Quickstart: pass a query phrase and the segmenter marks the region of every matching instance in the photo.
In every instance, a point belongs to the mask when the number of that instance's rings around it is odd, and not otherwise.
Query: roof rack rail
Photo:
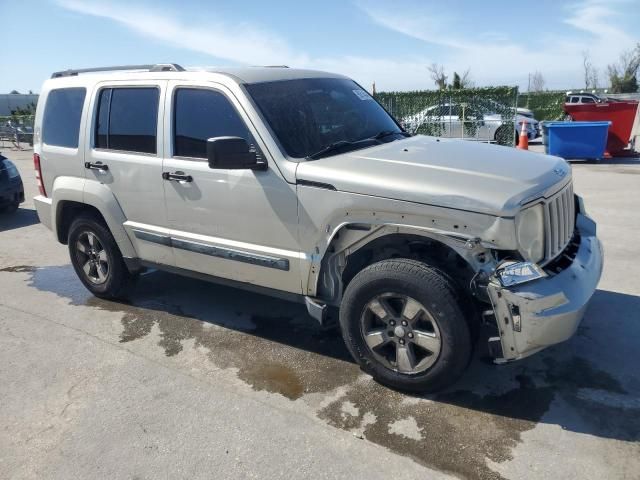
[[[50,78],[58,78],[72,76],[76,76],[83,73],[88,73],[112,71],[118,71],[145,70],[151,72],[178,71],[186,71],[183,67],[174,63],[169,63],[165,64],[130,65],[90,68],[82,69],[70,69],[63,71],[54,72]]]

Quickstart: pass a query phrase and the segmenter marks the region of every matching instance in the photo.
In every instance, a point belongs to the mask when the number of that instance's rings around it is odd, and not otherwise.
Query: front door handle
[[[84,166],[85,166],[86,169],[97,170],[103,172],[105,172],[109,170],[109,169],[108,165],[104,164],[101,162],[92,163],[90,162],[85,162]]]
[[[181,183],[186,182],[193,182],[193,177],[181,171],[177,171],[175,172],[163,172],[161,177],[165,180],[172,181],[177,181]]]

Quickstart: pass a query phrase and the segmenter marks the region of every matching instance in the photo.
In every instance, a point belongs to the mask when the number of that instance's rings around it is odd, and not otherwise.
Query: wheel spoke
[[[389,318],[395,316],[391,308],[388,303],[384,299],[380,298],[376,298],[368,304],[368,309],[372,311],[379,319],[386,323]]]
[[[423,331],[417,330],[413,330],[414,336],[413,342],[419,346],[435,355],[439,354],[441,342],[435,333],[431,333]]]
[[[91,261],[87,260],[83,265],[82,268],[85,273],[88,277],[92,277],[93,276],[91,272],[92,272],[92,267],[93,265]]]
[[[381,330],[375,330],[368,332],[365,336],[365,340],[368,346],[373,349],[386,343],[390,340],[387,338],[385,331],[380,329]]]
[[[85,255],[88,255],[89,253],[89,247],[79,239],[78,239],[76,243],[76,249]]]
[[[414,321],[423,308],[421,304],[412,298],[407,297],[403,307],[402,314],[403,317],[410,322]]]
[[[410,373],[414,368],[416,364],[414,354],[409,345],[397,345],[396,350],[396,360],[398,371],[405,373]]]
[[[108,263],[108,258],[105,250],[102,250],[98,252],[98,258],[101,263]]]
[[[99,265],[96,265],[96,272],[98,279],[100,282],[104,282],[106,279],[106,265],[101,264],[97,264]]]
[[[95,250],[97,250],[99,244],[97,238],[93,233],[89,232],[87,234],[88,242],[91,248]]]

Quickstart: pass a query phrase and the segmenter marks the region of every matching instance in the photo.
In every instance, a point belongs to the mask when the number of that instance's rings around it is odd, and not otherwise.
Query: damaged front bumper
[[[582,212],[578,212],[576,219],[576,235],[574,242],[579,242],[574,259],[564,260],[569,263],[555,269],[548,269],[549,275],[532,281],[508,287],[504,287],[495,275],[486,288],[492,303],[499,335],[489,340],[489,345],[497,363],[512,361],[526,357],[546,347],[566,340],[572,336],[578,328],[591,297],[595,291],[601,276],[603,265],[603,253],[601,244],[596,235],[596,223]]]

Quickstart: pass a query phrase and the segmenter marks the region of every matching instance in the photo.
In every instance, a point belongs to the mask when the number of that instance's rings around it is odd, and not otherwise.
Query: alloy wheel
[[[84,231],[78,237],[76,244],[76,248],[78,263],[89,281],[94,284],[102,284],[107,281],[110,269],[109,258],[104,247],[96,235],[90,231]]]
[[[376,296],[366,304],[361,317],[361,329],[366,343],[376,359],[388,368],[403,374],[417,374],[429,369],[437,360],[442,347],[442,339],[437,323],[432,315],[420,302],[406,295],[388,292]]]

